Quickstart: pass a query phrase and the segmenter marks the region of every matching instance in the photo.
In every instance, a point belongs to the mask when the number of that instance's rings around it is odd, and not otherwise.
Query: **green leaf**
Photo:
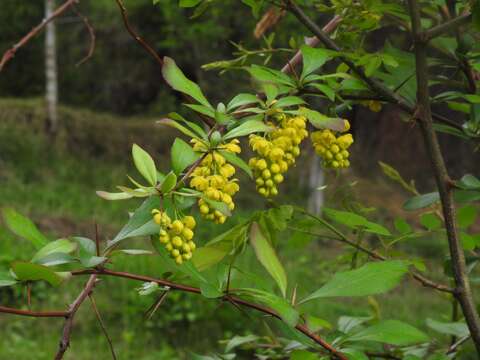
[[[38,249],[47,244],[49,240],[40,232],[32,221],[11,208],[4,208],[2,212],[6,224],[11,231],[17,235],[28,240]]]
[[[305,102],[302,98],[295,96],[286,96],[279,99],[278,100],[278,101],[274,103],[274,108],[278,108],[282,109],[288,107],[296,106],[305,104]]]
[[[299,114],[305,116],[311,124],[315,127],[319,129],[323,129],[327,128],[336,131],[342,132],[348,130],[348,121],[344,119],[340,118],[332,118],[322,114],[314,110],[303,107],[299,109]]]
[[[457,184],[460,187],[466,190],[480,190],[480,180],[474,176],[470,174],[465,174]]]
[[[77,261],[77,259],[66,253],[59,252],[57,253],[51,253],[38,259],[36,262],[38,264],[51,267],[51,266],[55,266],[60,265],[72,263]]]
[[[159,124],[169,126],[175,128],[180,131],[187,136],[192,138],[199,139],[200,141],[200,137],[198,135],[188,128],[182,125],[176,121],[168,118],[164,118],[156,122]]]
[[[152,222],[152,216],[151,211],[156,208],[159,208],[160,204],[160,200],[159,197],[153,196],[144,201],[140,207],[134,212],[127,223],[115,237],[112,241],[108,243],[108,249],[115,245],[119,242],[127,238],[134,236],[140,236],[139,231],[143,227],[148,223]]]
[[[157,181],[157,172],[154,161],[148,153],[136,144],[132,145],[132,154],[135,166],[141,175],[148,181],[150,185],[155,186]]]
[[[185,169],[192,164],[199,158],[198,154],[194,152],[191,146],[180,138],[176,138],[172,147],[171,152],[171,157],[172,165],[174,172],[178,175]]]
[[[39,262],[43,258],[54,253],[60,253],[69,254],[77,249],[77,244],[67,239],[59,239],[49,243],[39,250],[33,257],[31,261],[34,262]]]
[[[443,334],[456,336],[462,338],[470,334],[467,324],[463,322],[440,322],[429,318],[426,321],[426,325],[432,329],[438,332]]]
[[[193,122],[187,120],[179,114],[174,112],[172,112],[167,115],[169,119],[182,122],[192,129],[198,136],[205,140],[207,140],[207,134],[203,128],[197,124]]]
[[[214,109],[213,108],[198,104],[185,104],[187,107],[200,114],[204,115],[213,119],[214,118],[216,113]]]
[[[29,280],[34,281],[43,280],[48,282],[53,286],[58,286],[63,282],[63,278],[54,271],[48,267],[41,265],[28,262],[14,262],[12,265],[12,269],[19,280],[23,281],[27,281]]]
[[[460,207],[457,212],[457,214],[458,226],[465,229],[469,227],[474,224],[476,219],[478,210],[476,206],[472,205],[465,205],[467,206]]]
[[[273,130],[270,126],[266,125],[264,122],[256,120],[248,120],[243,122],[238,126],[234,128],[225,134],[223,138],[226,140],[233,138],[236,138],[258,132],[269,132]]]
[[[415,196],[407,200],[403,205],[403,209],[409,211],[416,210],[428,207],[436,203],[440,200],[438,192],[431,192],[433,193],[429,193],[421,195]]]
[[[310,352],[306,350],[295,350],[291,352],[290,356],[290,360],[318,360],[320,359],[317,354]]]
[[[346,355],[347,359],[350,360],[369,360],[369,357],[364,353],[361,351],[357,349],[354,349],[349,348],[345,349],[342,349],[342,354]]]
[[[0,272],[0,288],[3,287],[8,287],[17,284],[17,280],[15,278],[14,279],[10,273]]]
[[[245,336],[235,336],[231,339],[230,339],[226,345],[225,349],[225,353],[227,353],[239,346],[247,343],[256,341],[260,338],[259,337],[255,335],[249,335]]]
[[[250,231],[250,242],[255,252],[256,256],[259,261],[265,268],[276,282],[278,285],[284,297],[286,296],[287,283],[287,279],[285,271],[274,250],[270,243],[266,239],[257,223],[252,223]]]
[[[409,262],[397,260],[390,260],[392,261],[372,262],[368,263],[357,269],[349,271],[336,273],[333,278],[322,287],[301,301],[304,302],[319,298],[332,297],[355,297],[372,295],[385,293],[392,289],[399,284],[403,277],[408,271]]]
[[[228,205],[221,201],[216,201],[211,199],[207,197],[202,194],[202,199],[210,206],[219,211],[224,215],[228,217],[231,216],[231,212],[228,206]]]
[[[201,247],[195,250],[194,255],[193,253],[192,261],[195,266],[199,271],[203,271],[218,263],[225,258],[228,253],[224,245],[219,244],[215,245]]]
[[[308,75],[315,71],[325,64],[332,56],[332,51],[328,50],[324,48],[314,48],[304,45],[300,48],[302,55],[303,67],[301,77],[302,80]]]
[[[372,320],[372,316],[366,317],[357,317],[345,316],[341,316],[338,320],[338,330],[346,334],[348,334],[352,333],[354,329],[367,322],[368,321]]]
[[[351,228],[356,228],[361,229],[367,232],[374,233],[380,235],[386,236],[390,236],[391,234],[388,229],[379,224],[372,222],[368,220],[364,217],[354,213],[350,212],[324,208],[323,210],[325,215],[334,221],[347,226]]]
[[[289,76],[282,72],[277,70],[271,69],[267,67],[257,65],[253,65],[247,69],[253,78],[261,82],[265,82],[273,84],[282,85],[293,88],[295,87],[295,83]]]
[[[257,289],[249,288],[243,288],[241,289],[231,290],[232,292],[251,297],[256,300],[268,306],[276,312],[285,323],[292,327],[296,326],[299,320],[299,315],[298,311],[293,308],[291,304],[284,299],[277,296],[266,291]]]
[[[442,224],[442,222],[436,214],[432,213],[426,213],[421,215],[420,219],[420,223],[426,228],[431,231],[436,230],[440,228]]]
[[[361,330],[349,338],[348,341],[353,342],[360,342],[371,341],[390,344],[392,345],[403,346],[426,342],[430,339],[425,333],[410,325],[397,320],[385,320],[365,329]]]
[[[116,253],[120,254],[124,254],[134,256],[153,255],[152,251],[141,249],[120,249],[122,250],[118,250],[111,253],[113,254]]]
[[[210,104],[203,94],[199,86],[187,78],[176,64],[174,60],[168,57],[163,58],[164,63],[162,67],[162,73],[164,78],[169,85],[174,89],[188,95],[194,99],[199,103],[207,107],[212,108]]]
[[[87,254],[94,255],[96,254],[96,245],[94,241],[88,238],[82,237],[74,237],[71,239],[78,243],[80,250],[84,250]]]
[[[333,102],[335,99],[335,91],[330,87],[328,85],[316,83],[312,83],[308,85],[315,88],[318,90],[326,96],[327,96],[328,99]]]
[[[228,111],[232,110],[241,106],[243,106],[249,104],[254,104],[260,102],[260,100],[256,95],[250,94],[242,93],[237,95],[228,103],[227,108]]]
[[[170,171],[172,172],[168,173],[161,184],[161,190],[163,194],[165,194],[171,191],[175,188],[177,181],[177,177],[174,172]]]
[[[184,8],[188,8],[197,6],[202,0],[179,0],[179,6]]]
[[[220,288],[214,284],[207,282],[202,282],[200,285],[201,294],[206,298],[210,298],[210,299],[222,297],[224,294]]]
[[[97,196],[98,196],[106,200],[111,200],[109,201],[118,200],[122,200],[129,199],[133,197],[133,195],[128,193],[123,192],[115,193],[108,192],[102,191],[96,191]]]
[[[94,241],[90,239],[82,237],[75,237],[71,238],[78,243],[79,247],[79,259],[81,263],[84,267],[89,268],[97,266],[101,264],[107,260],[107,257],[96,256],[96,245]],[[158,233],[158,228],[157,231]]]
[[[233,153],[226,151],[220,151],[221,155],[230,163],[238,167],[247,173],[249,177],[253,179],[253,174],[251,169],[245,161],[238,156]]]
[[[395,229],[400,233],[403,234],[407,234],[412,232],[412,228],[411,227],[406,220],[405,220],[401,218],[397,218],[394,222]]]

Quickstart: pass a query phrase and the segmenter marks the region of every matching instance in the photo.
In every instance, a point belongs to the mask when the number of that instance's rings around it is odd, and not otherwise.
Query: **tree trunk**
[[[309,194],[308,205],[308,209],[311,213],[319,215],[324,202],[324,193],[322,190],[318,190],[318,188],[324,185],[324,173],[323,169],[321,165],[321,158],[314,153],[310,160],[310,165],[308,179]]]
[[[51,21],[46,25],[45,42],[45,65],[46,87],[47,120],[48,129],[52,134],[56,134],[58,127],[58,86],[57,73],[56,50],[56,45],[55,22]],[[55,0],[45,0],[45,18],[48,18],[54,10]]]

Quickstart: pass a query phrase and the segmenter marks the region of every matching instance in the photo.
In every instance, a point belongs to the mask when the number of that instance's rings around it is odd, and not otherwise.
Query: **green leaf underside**
[[[49,243],[42,248],[36,253],[32,259],[32,262],[37,262],[43,258],[51,254],[56,253],[63,253],[67,254],[71,253],[76,250],[77,244],[67,239],[59,239]]]
[[[143,232],[146,232],[144,226],[150,231],[154,231],[154,227],[152,224],[152,216],[151,211],[156,208],[159,208],[160,204],[160,198],[153,196],[144,201],[140,207],[134,212],[127,223],[115,237],[108,245],[109,248],[113,246],[119,242],[129,237],[147,235]],[[157,232],[158,230],[158,224],[157,226]]]
[[[261,228],[259,227],[257,223],[252,223],[250,231],[250,242],[260,263],[262,264],[278,285],[284,297],[286,296],[287,282],[287,277],[283,266],[277,256],[275,251],[262,232]]]
[[[416,196],[409,199],[403,204],[403,209],[406,210],[416,210],[429,207],[433,205],[438,202],[440,200],[438,192],[431,192],[433,193],[429,193]]]

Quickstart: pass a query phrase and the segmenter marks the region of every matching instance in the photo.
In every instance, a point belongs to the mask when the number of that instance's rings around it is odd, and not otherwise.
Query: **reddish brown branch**
[[[115,0],[117,3],[120,9],[125,26],[127,30],[134,39],[152,56],[153,56],[160,66],[163,66],[163,60],[151,46],[141,37],[133,29],[129,21],[128,16],[127,10],[122,0]]]
[[[0,306],[0,313],[4,313],[14,315],[24,316],[28,317],[49,318],[63,318],[68,316],[68,312],[64,311],[47,311],[43,312],[39,311],[24,310],[12,308],[8,307]]]
[[[99,270],[84,270],[71,272],[73,276],[83,275],[88,275],[97,276],[104,275],[123,278],[139,281],[156,283],[160,285],[169,287],[171,289],[183,291],[196,294],[201,294],[201,290],[198,288],[169,281],[131,273],[115,271],[106,269]],[[332,345],[310,330],[304,324],[299,324],[294,328],[298,331],[304,334],[326,350],[333,356],[342,360],[348,360],[342,353],[335,349]],[[247,301],[243,299],[226,294],[222,297],[218,298],[218,300],[222,300],[253,309],[281,320],[280,314],[267,307]]]
[[[56,360],[60,360],[62,359],[70,344],[71,334],[73,326],[73,321],[76,314],[82,304],[85,300],[91,293],[95,285],[98,276],[94,274],[90,276],[90,277],[82,291],[75,300],[70,306],[67,313],[62,335],[62,338],[60,342],[58,351],[54,359]]]
[[[0,73],[6,64],[14,57],[16,53],[21,47],[25,46],[28,42],[42,31],[47,24],[57,17],[64,13],[68,8],[72,6],[80,0],[67,0],[66,2],[55,10],[50,17],[43,19],[42,22],[35,27],[18,42],[11,48],[5,52],[0,62]]]

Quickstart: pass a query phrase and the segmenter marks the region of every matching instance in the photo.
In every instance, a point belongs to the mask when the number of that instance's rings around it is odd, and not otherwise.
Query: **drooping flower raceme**
[[[235,205],[233,201],[233,197],[239,190],[238,179],[233,178],[236,171],[234,166],[227,162],[221,151],[234,154],[238,154],[241,150],[238,139],[235,139],[228,143],[218,145],[217,150],[212,151],[207,154],[196,169],[192,172],[191,177],[190,186],[195,189],[203,193],[204,198],[199,199],[198,204],[200,212],[205,218],[220,224],[226,222],[226,215],[213,207],[211,201],[223,202],[230,210],[234,209]],[[207,151],[206,146],[197,140],[191,140],[194,144],[193,148],[197,151]]]
[[[185,261],[191,259],[192,253],[196,248],[196,244],[193,240],[196,223],[195,219],[191,216],[186,216],[172,221],[166,212],[156,209],[152,211],[154,222],[160,225],[159,241],[164,245],[166,249],[177,264],[181,264]]]
[[[300,144],[308,135],[306,128],[306,118],[302,116],[292,116],[282,113],[273,117],[268,123],[274,130],[262,136],[254,134],[250,136],[250,146],[258,155],[249,160],[249,165],[253,171],[255,178],[257,190],[260,194],[266,197],[278,195],[278,190],[277,186],[284,180],[284,173],[295,163],[295,159],[300,155]]]

